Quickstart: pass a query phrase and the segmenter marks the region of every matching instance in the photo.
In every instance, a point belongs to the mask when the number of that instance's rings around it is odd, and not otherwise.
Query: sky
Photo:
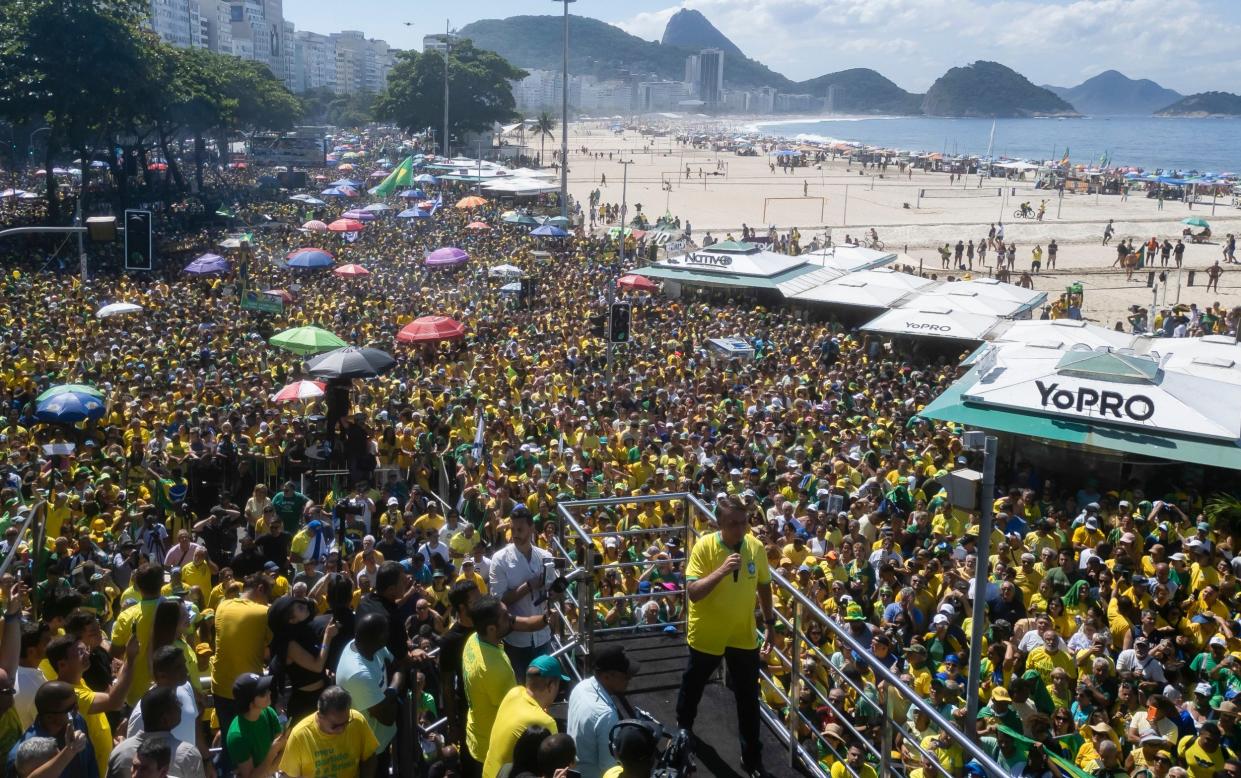
[[[852,67],[872,67],[909,91],[922,92],[945,70],[985,58],[1013,67],[1035,83],[1071,86],[1111,68],[1134,78],[1149,78],[1185,94],[1210,90],[1241,91],[1241,0],[679,0],[578,0],[571,5],[571,13],[595,17],[648,40],[659,40],[668,18],[682,6],[699,10],[748,56],[797,81]],[[423,35],[443,30],[447,20],[454,29],[476,20],[523,14],[560,14],[557,0],[465,0],[432,8],[428,3],[398,3],[391,0],[284,0],[285,16],[299,28],[324,33],[354,28],[399,48],[420,48]]]

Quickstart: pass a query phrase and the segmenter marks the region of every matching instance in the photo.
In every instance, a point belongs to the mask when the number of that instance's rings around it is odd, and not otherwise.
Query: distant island
[[[1215,91],[1209,91],[1188,96],[1156,112],[1156,116],[1171,117],[1184,117],[1199,118],[1217,116],[1241,116],[1241,96],[1231,93]]]
[[[1182,99],[1183,95],[1148,79],[1133,79],[1115,70],[1107,70],[1073,87],[1044,86],[1049,90],[1069,103],[1080,113],[1096,116],[1120,115],[1137,116],[1148,115]]]
[[[922,110],[926,115],[948,117],[1016,118],[1039,116],[1080,116],[1071,105],[1048,90],[1037,86],[1015,71],[1001,64],[987,61],[978,61],[969,66],[953,68],[934,82],[922,102]]]

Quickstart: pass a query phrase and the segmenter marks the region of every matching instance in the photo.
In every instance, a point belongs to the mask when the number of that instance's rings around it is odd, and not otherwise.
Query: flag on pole
[[[389,197],[398,190],[410,187],[413,183],[413,161],[412,157],[406,157],[396,168],[395,167],[381,183],[369,190],[370,194],[380,197]]]
[[[1060,163],[1063,166],[1068,166],[1070,162],[1070,151],[1068,147],[1066,147],[1064,155]]]
[[[471,449],[471,454],[476,461],[483,463],[485,468],[487,464],[483,461],[484,451],[484,416],[480,409],[477,413],[476,431],[473,445]]]

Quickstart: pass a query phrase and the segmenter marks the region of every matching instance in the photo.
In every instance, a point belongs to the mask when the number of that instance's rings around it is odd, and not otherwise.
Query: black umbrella
[[[324,353],[307,362],[307,371],[311,376],[319,378],[358,378],[373,377],[383,373],[395,365],[394,357],[385,352],[377,349],[348,346]]]

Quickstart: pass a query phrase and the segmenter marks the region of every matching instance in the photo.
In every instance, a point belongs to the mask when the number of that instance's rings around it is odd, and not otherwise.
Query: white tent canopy
[[[104,318],[131,313],[141,312],[144,308],[140,305],[126,302],[119,302],[106,305],[100,308],[95,314],[97,318]]]
[[[912,292],[935,283],[929,279],[885,268],[854,272],[791,296],[795,299],[839,305],[884,308],[892,307]]]
[[[1163,431],[1236,441],[1241,438],[1241,405],[1235,401],[1241,388],[1241,371],[1231,370],[1212,379],[1170,368],[1155,357],[1077,347],[1066,351],[1018,344],[997,344],[979,359],[979,380],[961,393],[967,402],[1142,428],[1147,431]]]
[[[922,307],[909,307],[889,309],[863,326],[862,330],[889,334],[975,341],[981,341],[992,328],[1000,321],[999,317],[961,311],[942,305],[938,308],[925,303]]]
[[[1049,320],[1025,320],[1002,323],[989,334],[987,339],[994,342],[1015,343],[1063,349],[1079,344],[1092,348],[1103,347],[1117,349],[1133,348],[1140,339],[1130,334],[1103,327],[1080,320],[1068,319]]]
[[[494,193],[529,195],[558,191],[559,185],[552,182],[527,178],[506,177],[483,184],[483,188]]]
[[[883,266],[891,263],[897,258],[895,253],[875,250],[858,246],[838,245],[801,256],[812,264],[835,268],[845,273],[849,273]]]
[[[519,267],[509,264],[501,264],[491,267],[488,271],[489,277],[496,278],[522,278],[523,272]]]
[[[928,288],[905,304],[909,306],[922,305],[945,305],[951,308],[970,312],[983,313],[1009,318],[1029,318],[1032,310],[1046,302],[1047,293],[1001,282],[988,278],[965,281],[951,281]]]

